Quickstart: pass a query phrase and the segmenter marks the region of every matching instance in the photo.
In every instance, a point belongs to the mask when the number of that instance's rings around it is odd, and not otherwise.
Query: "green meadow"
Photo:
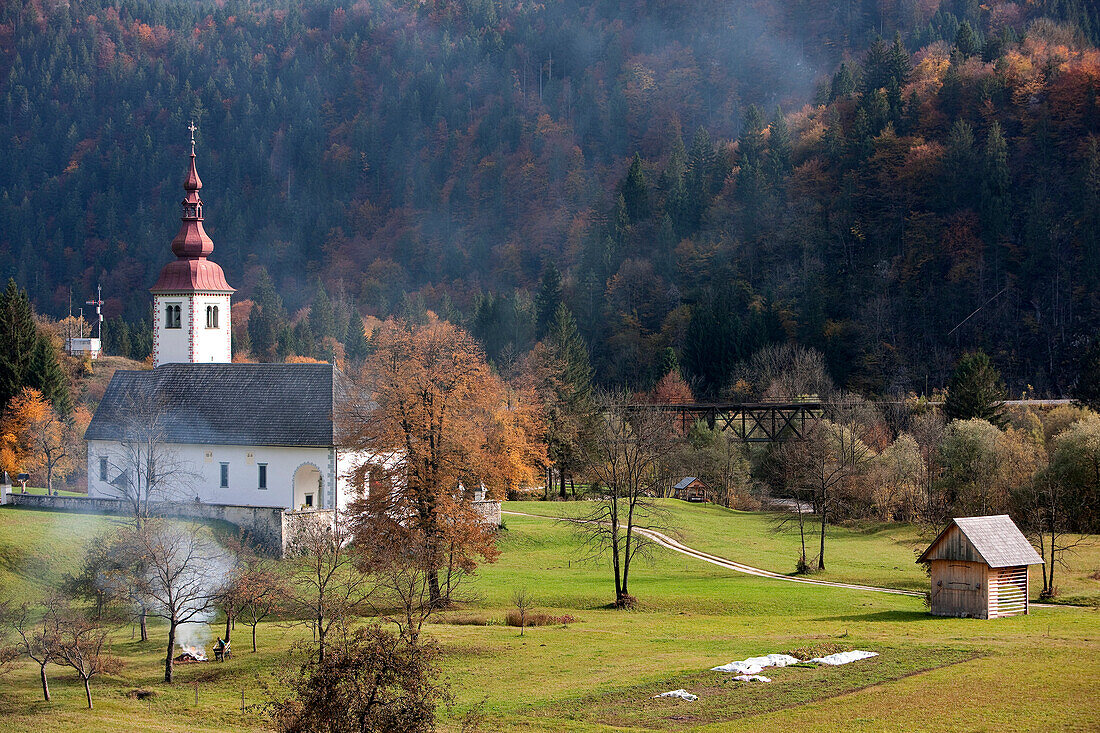
[[[630,590],[640,601],[636,611],[609,610],[613,586],[605,564],[586,558],[571,525],[551,518],[506,515],[499,561],[485,567],[462,588],[463,602],[428,629],[444,650],[444,674],[453,700],[439,715],[442,730],[461,730],[464,718],[486,731],[609,731],[613,730],[790,731],[1097,730],[1100,726],[1100,610],[1088,607],[1034,608],[1030,616],[990,621],[929,617],[920,598],[806,585],[739,574],[657,547],[631,569]],[[247,731],[264,729],[261,704],[274,669],[294,663],[288,649],[309,634],[303,627],[267,624],[260,627],[258,654],[247,650],[247,627],[238,626],[232,662],[179,666],[175,686],[159,683],[165,634],[154,624],[147,645],[132,640],[130,627],[117,630],[113,650],[126,662],[121,674],[93,681],[95,711],[84,710],[83,689],[71,673],[52,667],[54,703],[41,702],[36,669],[23,664],[0,683],[0,731],[80,730]],[[110,518],[0,508],[0,581],[9,597],[30,599],[49,590],[78,560],[85,542],[118,522]],[[670,523],[681,541],[693,547],[779,572],[793,569],[796,537],[774,531],[773,517],[668,501]],[[828,579],[921,590],[924,576],[911,551],[927,540],[913,527],[863,525],[830,529]],[[867,649],[880,656],[839,667],[793,667],[764,671],[774,682],[741,684],[708,668],[763,653],[834,648]],[[576,617],[573,622],[527,629],[524,636],[502,622],[519,587],[533,594],[540,612]],[[1100,557],[1093,546],[1071,557],[1062,577],[1078,596],[1100,595]],[[508,503],[504,510],[544,514],[576,511],[570,504]],[[700,695],[695,703],[652,696],[679,687]]]

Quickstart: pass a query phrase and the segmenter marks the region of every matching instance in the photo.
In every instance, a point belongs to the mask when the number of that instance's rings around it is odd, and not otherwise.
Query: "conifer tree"
[[[315,341],[319,342],[327,337],[335,337],[337,331],[335,314],[333,305],[322,283],[318,280],[314,298],[311,305],[309,316],[309,325]]]
[[[893,60],[890,50],[882,38],[878,37],[871,43],[865,59],[861,81],[861,93],[865,96],[870,93],[886,87],[893,76]]]
[[[366,338],[363,320],[357,309],[352,308],[350,313],[346,331],[345,352],[348,359],[352,361],[360,361],[367,356],[369,349],[369,344]]]
[[[984,352],[978,351],[965,354],[958,361],[948,387],[948,393],[944,405],[944,413],[951,419],[965,420],[975,418],[982,419],[999,426],[1005,425],[1004,404],[1006,390],[1001,375]]]
[[[997,243],[1006,232],[1009,219],[1009,198],[1010,176],[1008,165],[1007,146],[998,123],[994,122],[991,127],[986,142],[982,172],[981,207],[983,230],[987,235],[987,242]]]
[[[37,327],[33,319],[33,314],[26,292],[18,287],[13,279],[9,279],[6,289],[0,295],[0,404],[6,405],[10,399],[21,391],[24,386],[28,386],[30,378],[30,365],[38,339]]]
[[[29,376],[27,386],[37,389],[53,406],[61,415],[67,415],[72,406],[67,377],[61,366],[59,351],[51,339],[45,334],[40,334],[35,345],[29,367]]]
[[[837,71],[833,76],[831,81],[829,95],[829,103],[854,93],[856,85],[850,66],[846,63],[842,63]]]
[[[791,171],[792,145],[788,128],[781,108],[777,107],[770,126],[770,134],[768,142],[768,171],[773,185],[779,185]]]
[[[535,298],[537,335],[541,337],[549,327],[562,300],[561,274],[552,259],[547,261],[540,278],[539,286]]]
[[[889,51],[889,62],[888,67],[891,80],[896,83],[899,88],[903,87],[908,82],[912,69],[909,53],[905,48],[902,42],[900,32],[896,32],[893,44]]]
[[[286,324],[286,316],[281,299],[277,293],[266,269],[261,269],[256,291],[255,304],[249,318],[248,329],[254,355],[257,359],[270,361],[274,359]],[[282,338],[284,348],[286,339]]]
[[[626,176],[620,186],[620,191],[626,208],[626,212],[630,222],[637,222],[649,217],[649,198],[648,187],[642,167],[640,155],[636,152]]]
[[[974,30],[969,21],[964,21],[959,27],[955,40],[955,47],[959,52],[963,56],[968,58],[977,55],[981,50],[981,44]]]
[[[25,387],[37,389],[60,413],[67,414],[71,406],[67,377],[61,367],[59,354],[49,335],[40,332],[34,320],[33,310],[26,292],[18,287],[13,279],[9,279],[7,287],[0,295],[0,398],[5,404]]]

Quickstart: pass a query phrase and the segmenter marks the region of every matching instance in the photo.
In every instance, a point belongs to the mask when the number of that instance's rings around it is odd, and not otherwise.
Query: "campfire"
[[[192,646],[180,646],[182,653],[175,657],[173,661],[178,664],[194,663],[205,662],[209,661],[202,647]]]

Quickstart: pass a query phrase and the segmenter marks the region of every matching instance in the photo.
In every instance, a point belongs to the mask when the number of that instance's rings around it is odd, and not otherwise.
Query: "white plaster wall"
[[[195,316],[194,347],[193,357],[194,363],[228,363],[232,362],[231,343],[230,312],[231,304],[229,294],[219,295],[198,293],[192,297]],[[218,328],[206,328],[206,310],[208,306],[217,306],[219,310]]]
[[[172,459],[190,476],[178,482],[172,500],[193,501],[197,497],[206,503],[295,509],[293,479],[295,473],[302,464],[309,463],[317,467],[325,483],[317,508],[331,508],[332,503],[338,501],[342,508],[347,501],[339,481],[335,480],[338,468],[334,450],[329,448],[202,445],[168,444],[163,448],[172,453]],[[88,441],[88,490],[91,497],[117,497],[119,493],[109,484],[119,473],[117,466],[122,463],[118,444],[107,441]],[[223,461],[229,463],[229,488],[220,488],[220,465]],[[258,488],[258,466],[267,463],[267,489]],[[108,482],[100,481],[100,457],[109,457]]]
[[[191,299],[188,295],[179,294],[175,295],[154,295],[154,344],[155,366],[167,363],[187,363],[191,361],[189,340],[192,322]],[[179,304],[181,308],[181,328],[175,329],[166,328],[165,307],[170,304]]]

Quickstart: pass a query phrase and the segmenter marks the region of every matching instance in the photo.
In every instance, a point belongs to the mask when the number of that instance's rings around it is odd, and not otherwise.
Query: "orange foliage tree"
[[[12,473],[43,471],[47,490],[52,491],[54,477],[65,479],[77,468],[83,447],[82,436],[91,417],[86,408],[78,407],[69,419],[64,421],[47,399],[37,389],[25,388],[8,402],[0,428],[0,463],[3,469]]]
[[[351,479],[362,495],[351,507],[359,546],[365,549],[364,569],[377,570],[395,562],[415,569],[423,578],[431,608],[446,606],[457,581],[481,562],[496,559],[495,528],[484,521],[474,501],[474,489],[483,486],[493,496],[502,496],[509,488],[533,481],[539,464],[545,462],[545,449],[536,438],[541,429],[527,391],[511,388],[491,370],[474,338],[459,328],[430,314],[424,325],[389,319],[373,332],[371,353],[354,380],[340,420],[343,446],[366,457]]]

